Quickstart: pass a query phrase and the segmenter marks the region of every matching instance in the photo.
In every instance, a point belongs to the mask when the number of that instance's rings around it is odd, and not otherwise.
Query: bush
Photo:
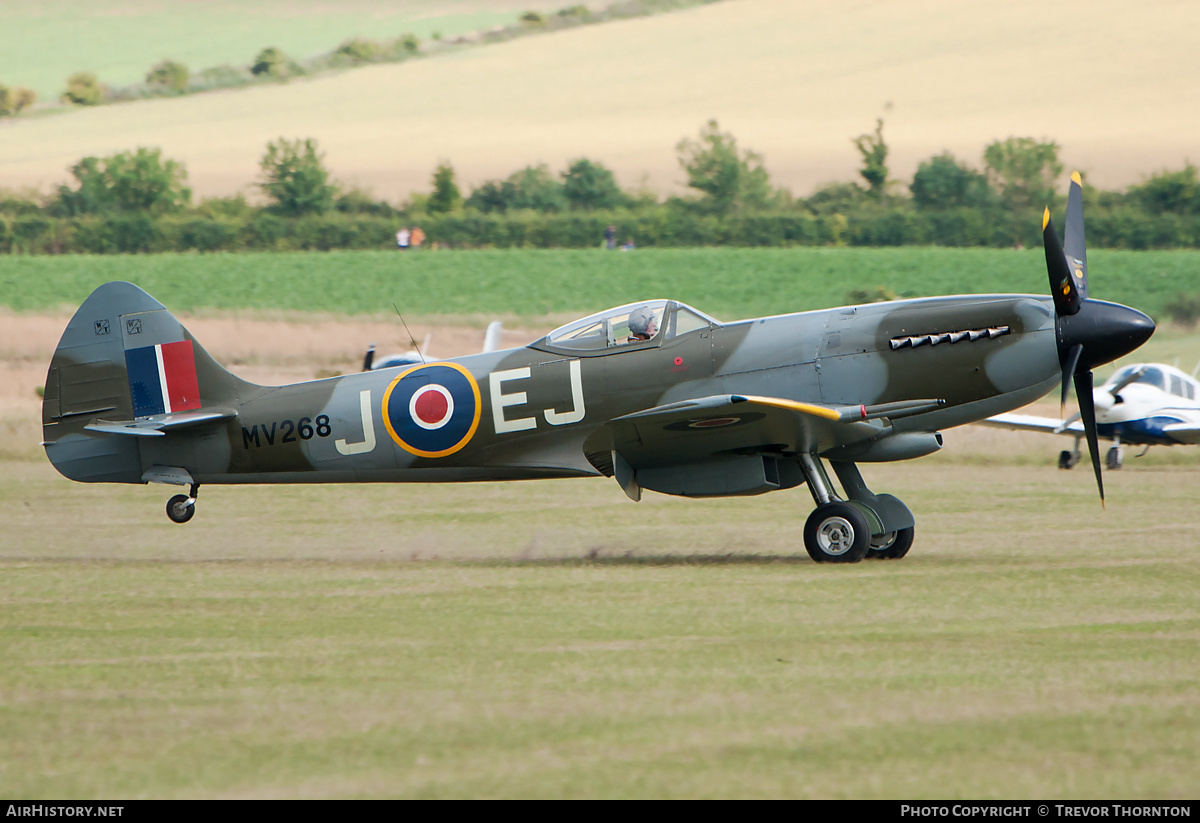
[[[146,85],[152,90],[162,93],[182,94],[187,91],[189,80],[189,71],[185,64],[170,60],[163,60],[152,68],[145,78]]]
[[[335,208],[337,212],[347,214],[372,215],[382,217],[394,217],[398,211],[389,203],[374,198],[369,193],[358,188],[354,188],[347,192],[338,196],[335,202]]]
[[[255,76],[277,79],[285,79],[303,73],[302,69],[283,52],[279,49],[274,47],[268,47],[261,50],[255,58],[249,71]]]
[[[103,102],[106,95],[106,90],[100,83],[95,75],[90,72],[78,72],[70,76],[67,81],[67,87],[60,99],[64,102],[87,106],[98,105]]]
[[[264,180],[259,186],[274,203],[271,208],[285,217],[327,212],[334,204],[335,187],[328,182],[328,173],[323,164],[323,156],[318,153],[316,142],[310,139],[291,141],[282,138],[268,143],[267,150],[260,162]]]
[[[273,214],[263,212],[254,217],[245,231],[245,245],[251,249],[273,250],[282,246],[284,240],[287,236],[289,227],[287,221]]]
[[[391,42],[383,52],[383,56],[389,59],[400,60],[419,54],[420,50],[420,40],[415,34],[409,33],[405,33]]]
[[[855,246],[893,246],[922,244],[928,242],[922,223],[914,212],[898,209],[888,209],[879,211],[863,210],[850,215],[848,243]]]
[[[193,249],[200,252],[227,251],[237,250],[237,234],[238,224],[233,221],[225,221],[218,219],[196,219],[185,222],[180,228],[179,239],[176,248],[180,250]]]
[[[340,64],[358,64],[372,62],[380,58],[383,50],[378,42],[361,38],[354,38],[343,43],[333,52],[333,62]]]
[[[192,192],[186,185],[186,171],[183,165],[173,160],[163,160],[160,150],[142,147],[135,152],[124,152],[105,158],[85,157],[70,169],[79,184],[76,190],[61,185],[51,210],[62,217],[111,211],[166,213],[179,210],[188,205]]]
[[[10,247],[12,251],[28,253],[36,253],[44,250],[49,240],[53,226],[52,221],[39,215],[31,215],[13,218],[9,232],[11,236]]]
[[[31,107],[36,101],[36,94],[33,90],[23,87],[11,87],[0,85],[0,116],[8,116],[15,115],[24,109]]]

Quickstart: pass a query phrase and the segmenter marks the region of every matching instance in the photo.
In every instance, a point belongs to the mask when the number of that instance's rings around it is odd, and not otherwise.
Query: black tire
[[[809,555],[817,562],[844,563],[857,563],[865,557],[869,548],[870,530],[866,517],[855,507],[844,502],[832,502],[819,506],[809,517],[804,528],[804,543]]]
[[[1110,470],[1119,470],[1122,466],[1122,455],[1118,447],[1111,447],[1106,454],[1106,468]]]
[[[190,521],[195,513],[195,504],[193,500],[189,505],[190,498],[186,495],[181,494],[173,496],[167,503],[166,508],[167,515],[171,521],[181,524]]]
[[[1064,450],[1060,452],[1058,466],[1060,469],[1067,470],[1071,469],[1078,462],[1073,452]]]
[[[872,538],[869,543],[868,559],[901,559],[907,554],[914,541],[914,527],[910,527]]]

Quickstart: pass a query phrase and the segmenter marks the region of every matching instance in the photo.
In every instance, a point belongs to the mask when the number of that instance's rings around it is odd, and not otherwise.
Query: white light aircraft
[[[1104,458],[1108,469],[1119,469],[1123,462],[1123,445],[1166,445],[1200,445],[1200,382],[1172,366],[1161,364],[1139,364],[1123,367],[1093,392],[1098,437],[1115,442]],[[1059,458],[1059,468],[1071,469],[1080,459],[1080,439],[1086,435],[1078,414],[1065,420],[1010,413],[993,416],[981,422],[987,425],[1008,429],[1045,432],[1075,437],[1074,451],[1061,451]]]

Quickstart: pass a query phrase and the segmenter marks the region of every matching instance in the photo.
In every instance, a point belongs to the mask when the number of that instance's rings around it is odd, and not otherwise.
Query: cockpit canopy
[[[590,356],[637,348],[653,348],[668,340],[701,329],[720,325],[716,320],[686,305],[669,300],[657,299],[623,305],[569,323],[555,330],[542,339],[531,344],[531,348],[586,356]]]

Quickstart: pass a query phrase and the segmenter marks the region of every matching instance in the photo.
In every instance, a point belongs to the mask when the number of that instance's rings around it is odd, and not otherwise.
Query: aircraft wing
[[[989,426],[1014,430],[1031,431],[1068,435],[1074,437],[1083,436],[1085,432],[1083,425],[1077,420],[1066,424],[1061,420],[1021,414],[1001,414],[979,421],[980,424]]]
[[[1200,444],[1200,427],[1194,424],[1180,423],[1163,426],[1162,430],[1164,434],[1183,444],[1189,444],[1193,445]]]
[[[718,395],[664,405],[616,418],[605,424],[589,437],[584,447],[590,461],[605,474],[613,473],[611,452],[617,452],[630,466],[639,469],[701,462],[714,456],[765,452],[816,453],[874,438],[886,432],[890,425],[882,418],[898,417],[939,408],[940,400],[922,400],[866,406],[829,406],[777,398],[743,395]]]

